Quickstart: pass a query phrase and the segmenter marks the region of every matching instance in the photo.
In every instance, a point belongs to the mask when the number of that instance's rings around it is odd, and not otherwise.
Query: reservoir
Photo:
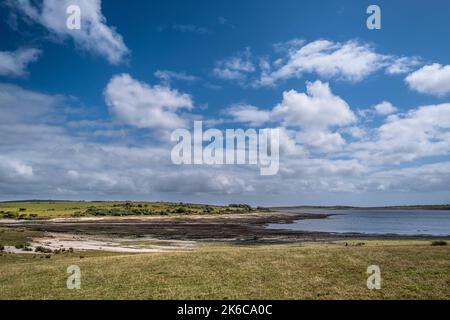
[[[330,214],[329,218],[319,219],[314,219],[298,220],[293,223],[285,224],[270,224],[267,228],[276,229],[284,229],[317,232],[343,233],[380,234],[413,235],[450,236],[450,210],[423,210],[361,209],[336,210],[328,209],[276,209],[279,211],[290,213],[307,213]]]

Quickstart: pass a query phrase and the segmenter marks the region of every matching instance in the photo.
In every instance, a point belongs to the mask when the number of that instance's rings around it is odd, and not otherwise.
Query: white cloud
[[[271,116],[271,112],[266,110],[261,110],[256,107],[251,105],[241,104],[236,104],[227,109],[227,114],[231,116],[235,122],[248,123],[253,126],[259,126],[269,121]]]
[[[228,80],[245,80],[248,74],[253,72],[256,70],[255,66],[251,60],[251,52],[248,48],[243,52],[238,53],[224,60],[217,62],[215,67],[213,70],[213,74],[217,77],[221,79]]]
[[[450,93],[450,65],[444,66],[436,63],[431,65],[427,65],[416,71],[408,75],[405,79],[410,88],[417,91],[421,93],[433,95],[438,96],[442,96]]]
[[[271,110],[263,110],[251,105],[241,104],[235,105],[229,108],[227,112],[236,122],[244,122],[259,125],[272,121],[277,121],[286,127],[306,129],[328,129],[334,127],[345,126],[356,122],[356,117],[346,102],[341,98],[332,93],[328,83],[324,83],[318,80],[306,83],[307,88],[306,93],[297,92],[296,90],[284,91],[282,102],[278,104]]]
[[[365,137],[367,133],[365,129],[357,126],[351,126],[353,127],[348,127],[341,130],[342,133],[346,133],[357,139],[360,139]]]
[[[366,184],[368,188],[384,191],[392,191],[392,190],[405,192],[407,193],[412,191],[429,193],[442,190],[449,191],[450,179],[450,162],[444,162],[415,166],[411,168],[403,168],[383,171],[372,174],[369,178]]]
[[[327,129],[334,126],[343,126],[351,124],[356,121],[356,116],[351,110],[349,106],[343,99],[338,96],[334,95],[331,91],[328,83],[324,83],[320,81],[316,81],[312,83],[307,81],[307,93],[300,93],[294,90],[291,90],[283,93],[283,101],[273,109],[273,116],[280,120],[286,126],[306,129],[311,128],[316,128]]]
[[[13,124],[21,122],[25,123],[37,117],[41,117],[41,122],[45,122],[45,115],[47,115],[54,111],[56,107],[63,99],[63,97],[58,95],[52,96],[36,92],[26,90],[17,86],[9,84],[0,83],[0,109],[1,115],[0,120],[0,124]]]
[[[374,138],[367,141],[353,143],[350,148],[353,157],[358,158],[370,163],[385,164],[400,164],[404,162],[408,162],[425,157],[448,155],[450,151],[450,104],[440,104],[438,105],[424,106],[414,109],[403,115],[392,115],[388,117],[385,123],[375,130]]]
[[[377,53],[368,45],[360,43],[356,41],[348,41],[344,43],[334,42],[326,40],[317,40],[300,47],[298,42],[295,42],[295,49],[286,49],[288,54],[283,63],[278,62],[279,67],[275,67],[274,71],[264,73],[257,83],[260,85],[273,85],[278,81],[296,77],[300,77],[305,73],[315,73],[324,78],[339,78],[351,81],[359,81],[378,70],[386,66],[388,56],[382,55]]]
[[[307,92],[303,93],[292,90],[283,93],[283,100],[271,110],[263,110],[251,105],[237,105],[233,106],[227,110],[227,114],[231,116],[234,121],[239,122],[248,123],[254,126],[260,126],[267,122],[280,123],[284,128],[290,128],[299,130],[295,142],[319,152],[331,152],[338,151],[347,143],[338,132],[333,132],[334,129],[347,126],[355,123],[357,119],[347,103],[341,98],[332,93],[328,83],[324,83],[320,81],[316,81],[312,83],[307,81]]]
[[[316,130],[304,130],[299,132],[297,136],[297,140],[301,145],[305,146],[313,151],[321,153],[331,153],[339,151],[346,145],[346,141],[343,138],[340,133],[336,132],[332,132],[328,130]]]
[[[12,160],[2,156],[0,156],[0,177],[3,177],[3,179],[7,179],[13,181],[19,179],[28,180],[33,177],[33,169],[32,167],[21,162],[22,161]]]
[[[127,74],[123,74],[112,77],[105,90],[105,94],[106,102],[113,114],[122,122],[139,128],[162,129],[169,129],[185,127],[187,122],[176,113],[183,108],[189,110],[193,108],[193,102],[190,95],[178,92],[178,91],[165,86],[153,86],[137,81]]]
[[[239,166],[210,167],[206,166],[174,166],[170,160],[171,144],[160,144],[148,130],[134,130],[140,137],[119,135],[107,142],[97,139],[94,133],[98,128],[119,131],[124,127],[106,120],[79,119],[77,125],[69,125],[61,112],[67,109],[70,100],[62,96],[53,96],[31,91],[12,85],[0,84],[0,198],[16,196],[31,198],[43,196],[105,199],[120,198],[171,199],[177,201],[213,201],[222,202],[234,199],[275,202],[277,198],[292,203],[301,196],[320,193],[321,201],[339,201],[344,191],[363,198],[377,198],[376,192],[425,192],[448,195],[450,178],[450,103],[417,107],[404,114],[395,114],[388,116],[378,128],[360,128],[351,115],[344,116],[347,104],[333,94],[326,83],[317,82],[309,84],[306,93],[294,92],[292,99],[283,100],[280,105],[285,104],[291,112],[302,114],[288,120],[274,116],[274,109],[270,110],[271,121],[277,126],[286,120],[291,128],[280,127],[280,174],[267,180],[251,167]],[[132,102],[132,110],[142,102],[144,106],[161,92],[156,87],[144,84],[124,75],[112,78],[118,81],[112,89],[123,90],[127,93],[118,95],[121,101]],[[296,124],[296,118],[313,120],[314,126]],[[339,134],[345,131],[353,135],[354,142],[348,142]],[[180,111],[180,103],[172,103],[171,112]],[[340,120],[316,120],[323,114],[330,118],[335,117]],[[175,91],[165,87],[162,91],[172,96]],[[310,116],[314,106],[323,112]],[[325,107],[325,101],[338,108]],[[86,135],[80,135],[80,130],[88,130]],[[334,192],[335,198],[329,198]],[[384,199],[378,198],[380,204]],[[418,199],[410,197],[410,201]]]
[[[41,4],[36,4],[36,1],[24,0],[16,1],[10,0],[8,2],[9,6],[24,14],[27,20],[40,24],[46,28],[53,34],[62,38],[72,38],[76,45],[85,50],[105,57],[110,63],[115,64],[122,62],[129,51],[124,43],[121,35],[113,27],[109,27],[106,23],[106,19],[101,10],[101,0],[43,0]],[[67,28],[66,21],[68,17],[66,10],[69,5],[78,5],[81,9],[81,30],[71,30]]]
[[[373,107],[376,113],[380,115],[388,115],[397,112],[397,108],[393,106],[390,102],[384,101],[378,104]]]
[[[18,77],[27,75],[27,66],[38,59],[41,53],[40,49],[30,48],[23,48],[12,52],[6,51],[0,51],[0,75]]]
[[[400,57],[402,58],[397,58],[393,60],[391,64],[386,68],[386,73],[392,75],[403,74],[411,72],[413,68],[421,64],[421,59],[417,57]]]

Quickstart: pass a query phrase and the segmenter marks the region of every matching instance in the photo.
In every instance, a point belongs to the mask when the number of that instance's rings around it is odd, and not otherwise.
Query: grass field
[[[0,299],[395,299],[450,299],[450,246],[431,246],[430,241],[364,241],[364,245],[358,240],[346,243],[326,244],[264,246],[247,247],[215,245],[206,245],[195,251],[181,253],[117,254],[101,252],[66,252],[49,256],[32,254],[1,254],[0,259]],[[371,291],[366,286],[368,265],[380,265],[382,278],[382,289]],[[70,290],[66,289],[67,269],[71,265],[78,265],[82,271],[81,290]],[[6,244],[28,241],[29,233],[4,231],[0,235],[0,240]]]
[[[245,205],[216,206],[210,205],[178,203],[154,202],[89,202],[79,201],[75,202],[65,201],[29,201],[27,202],[6,202],[0,203],[0,218],[19,219],[40,219],[64,217],[105,216],[131,216],[154,215],[195,214],[222,214],[245,213],[253,210]]]

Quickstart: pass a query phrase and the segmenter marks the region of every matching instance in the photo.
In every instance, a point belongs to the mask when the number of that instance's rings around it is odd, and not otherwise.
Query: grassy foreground
[[[431,246],[429,242],[386,241],[367,242],[363,245],[353,242],[346,246],[342,244],[291,245],[252,247],[206,246],[196,251],[183,253],[129,254],[114,254],[98,252],[78,252],[53,255],[49,258],[39,256],[3,254],[0,258],[0,299],[7,299],[398,299],[450,299],[450,246]],[[371,291],[366,288],[367,267],[373,264],[380,265],[382,275],[382,289]],[[66,289],[67,269],[71,265],[79,265],[82,273],[82,290],[70,290]]]

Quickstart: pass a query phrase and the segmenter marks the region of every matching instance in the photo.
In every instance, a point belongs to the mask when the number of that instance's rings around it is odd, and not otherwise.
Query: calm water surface
[[[331,214],[333,215],[325,219],[315,219],[299,220],[289,224],[272,224],[267,227],[274,229],[283,229],[324,232],[343,233],[384,234],[411,235],[422,235],[445,236],[450,235],[450,211],[444,210],[352,210],[332,210],[316,209],[312,210],[304,209],[289,209],[284,211],[294,213],[320,213]]]

